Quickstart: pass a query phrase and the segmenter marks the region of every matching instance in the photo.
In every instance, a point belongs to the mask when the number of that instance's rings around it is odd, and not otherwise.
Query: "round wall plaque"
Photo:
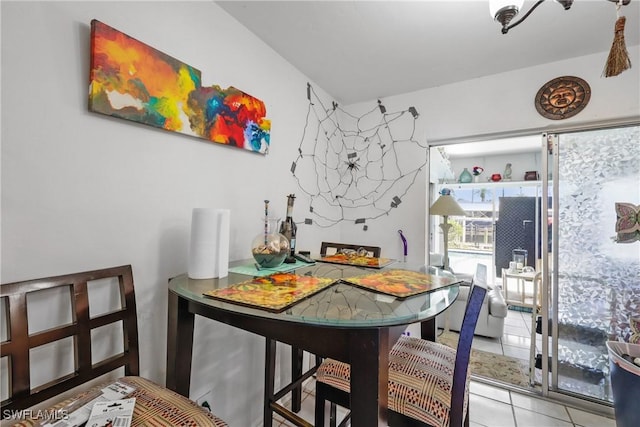
[[[591,92],[590,87],[587,82],[580,78],[572,76],[563,76],[551,80],[541,87],[536,96],[535,101],[535,105],[538,112],[543,116],[549,119],[556,120],[562,120],[573,116],[579,113],[589,103]]]

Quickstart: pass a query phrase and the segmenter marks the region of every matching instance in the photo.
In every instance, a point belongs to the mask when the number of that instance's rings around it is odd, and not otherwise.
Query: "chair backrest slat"
[[[348,249],[357,250],[361,248],[365,249],[368,253],[368,255],[379,258],[381,253],[381,248],[376,246],[371,246],[352,244],[337,243],[327,242],[322,242],[320,252],[321,256],[325,256],[327,253],[327,249],[332,248],[338,252],[344,249]]]
[[[120,367],[124,367],[125,375],[139,375],[139,363],[137,319],[132,269],[130,265],[123,266],[40,279],[5,284],[1,285],[0,296],[6,305],[7,327],[7,340],[0,344],[2,357],[8,356],[9,397],[1,405],[3,415],[8,410],[25,409],[64,392]],[[70,293],[72,323],[58,326],[29,334],[29,320],[27,316],[27,295],[33,292],[43,291],[56,288],[67,288]],[[32,349],[47,344],[53,343],[69,337],[73,337],[74,372],[63,375],[37,387],[31,388],[30,354]],[[93,281],[117,277],[122,308],[90,318],[88,289]],[[121,321],[123,338],[123,352],[92,364],[92,330]]]
[[[478,264],[473,280],[460,332],[456,355],[452,388],[450,420],[450,426],[462,426],[464,421],[465,413],[463,409],[467,375],[469,368],[471,348],[476,325],[479,315],[487,290],[487,267],[482,264]]]

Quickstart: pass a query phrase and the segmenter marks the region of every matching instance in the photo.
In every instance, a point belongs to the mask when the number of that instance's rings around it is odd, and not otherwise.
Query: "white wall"
[[[607,78],[600,77],[609,52],[585,56],[471,80],[411,94],[413,98],[422,99],[424,113],[431,119],[426,131],[429,142],[489,134],[529,131],[533,132],[548,131],[574,126],[588,125],[593,123],[632,117],[638,120],[640,116],[640,70],[636,66],[615,77]],[[564,120],[548,120],[537,113],[534,102],[537,91],[547,82],[559,76],[576,76],[585,80],[591,87],[591,99],[587,106],[575,116]],[[640,59],[640,45],[627,46],[633,65]],[[521,54],[527,54],[525,45]]]
[[[415,134],[430,144],[439,144],[486,139],[490,136],[521,133],[532,134],[559,130],[571,127],[587,127],[609,122],[634,120],[640,122],[640,67],[634,67],[615,77],[607,78],[600,77],[609,52],[569,59],[562,61],[413,92],[382,99],[388,111],[396,111],[413,105],[420,114]],[[362,241],[373,228],[379,239],[384,241],[385,256],[396,258],[401,257],[401,246],[394,233],[401,228],[409,238],[409,258],[413,261],[425,260],[425,230],[427,203],[427,176],[424,172],[419,185],[414,186],[401,207],[390,216],[382,219],[368,232],[352,227],[342,228],[342,238],[346,241]],[[567,75],[579,77],[587,81],[592,91],[590,103],[579,114],[566,120],[556,121],[547,119],[538,114],[534,105],[535,96],[540,87],[554,78]],[[495,163],[488,158],[482,159],[489,167],[486,172],[502,173],[506,162],[499,159]],[[354,113],[369,111],[376,100],[344,107]],[[640,63],[640,45],[627,46],[632,64]],[[514,180],[523,173],[519,164],[513,172]],[[458,163],[454,171],[457,177],[462,170]]]
[[[132,264],[137,288],[142,375],[163,383],[165,375],[167,279],[185,271],[191,209],[200,205],[232,209],[230,259],[248,258],[250,241],[259,230],[263,199],[271,199],[275,208],[284,214],[286,194],[298,191],[289,171],[301,136],[307,106],[305,77],[211,2],[2,2],[2,283],[123,264]],[[265,101],[272,127],[272,150],[267,157],[87,112],[89,23],[93,17],[201,70],[204,84],[233,85]],[[559,125],[536,114],[533,98],[541,85],[558,76],[575,75],[588,81],[592,88],[591,102],[583,112],[563,123],[583,124],[640,115],[638,66],[610,80],[599,77],[607,52],[383,99],[389,112],[415,106],[421,115],[415,132],[421,142],[521,130],[540,130]],[[254,425],[261,415],[262,381],[264,348],[262,339],[218,323],[203,320],[197,322],[192,398],[214,388],[213,409],[233,425]],[[384,256],[401,258],[401,244],[396,230],[402,229],[409,240],[409,260],[424,260],[426,196],[426,175],[424,171],[401,205],[388,216],[372,222],[367,232],[350,224],[329,228],[300,227],[298,248],[314,250],[322,239],[382,245]],[[356,113],[371,110],[373,101],[344,108]],[[631,61],[639,64],[639,48],[630,47]],[[228,390],[242,390],[241,398]]]
[[[251,241],[261,230],[264,198],[272,201],[272,210],[284,216],[287,194],[298,192],[288,168],[296,156],[307,107],[306,88],[308,79],[212,2],[2,2],[2,283],[132,263],[136,285],[141,349],[141,375],[164,384],[166,359],[167,279],[185,271],[192,207],[226,207],[232,211],[230,259],[249,259]],[[265,156],[88,112],[89,36],[93,17],[202,71],[203,85],[235,86],[263,100],[272,123],[271,152]],[[233,425],[251,425],[261,418],[264,340],[219,323],[201,320],[196,323],[196,345],[191,395],[195,398],[214,387],[213,409]],[[338,229],[321,230],[300,226],[299,248],[319,248],[321,239],[338,235]],[[242,390],[242,399],[228,390]]]

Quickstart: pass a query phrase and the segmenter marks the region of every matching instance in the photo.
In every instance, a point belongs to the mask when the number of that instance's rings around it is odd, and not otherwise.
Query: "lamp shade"
[[[460,206],[454,198],[450,195],[441,195],[433,204],[430,208],[430,215],[451,216],[463,216],[467,214]]]

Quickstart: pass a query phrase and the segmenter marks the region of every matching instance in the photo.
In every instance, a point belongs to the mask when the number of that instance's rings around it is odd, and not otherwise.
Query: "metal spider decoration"
[[[388,112],[380,99],[371,110],[359,116],[346,112],[334,100],[327,109],[311,86],[307,84],[308,111],[296,158],[293,162],[290,170],[302,191],[308,197],[310,218],[305,218],[305,224],[315,224],[321,227],[328,227],[343,221],[351,221],[368,229],[366,221],[389,215],[391,210],[397,208],[426,165],[428,144],[418,142],[414,137],[416,122],[419,115],[414,106],[402,111]],[[304,174],[296,172],[306,170]]]
[[[355,172],[359,171],[360,167],[357,162],[358,162],[359,159],[354,160],[356,161],[351,161],[351,160],[343,162],[347,165],[347,170],[353,173],[355,170]]]

